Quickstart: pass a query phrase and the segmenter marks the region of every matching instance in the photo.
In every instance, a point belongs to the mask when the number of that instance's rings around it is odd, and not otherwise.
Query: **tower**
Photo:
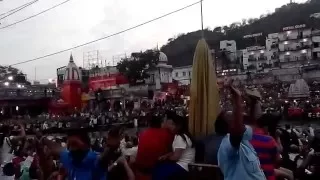
[[[156,89],[159,90],[161,89],[163,83],[164,84],[171,83],[172,81],[172,65],[168,65],[168,60],[167,56],[163,52],[159,52],[159,60],[157,65],[156,66],[157,72],[155,72],[155,79]]]
[[[74,62],[72,54],[71,53],[69,62],[65,70],[63,78],[64,79],[62,89],[62,97],[65,102],[69,104],[69,107],[73,110],[78,109],[78,111],[81,107],[81,73],[79,69]]]

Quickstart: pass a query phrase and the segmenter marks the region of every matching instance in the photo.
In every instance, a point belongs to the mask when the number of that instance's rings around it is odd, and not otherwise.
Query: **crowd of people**
[[[320,175],[318,167],[318,152],[320,152],[320,137],[318,131],[312,126],[305,128],[296,128],[289,125],[279,128],[278,123],[282,118],[282,114],[264,113],[262,109],[263,99],[255,89],[248,89],[242,93],[230,84],[225,86],[230,95],[223,102],[232,105],[231,111],[223,109],[215,120],[215,132],[205,137],[193,137],[188,131],[188,117],[185,111],[177,112],[176,108],[156,107],[145,112],[140,112],[133,119],[142,117],[148,126],[142,130],[135,133],[128,133],[127,129],[120,125],[114,126],[103,135],[90,137],[86,129],[82,128],[70,130],[64,136],[46,135],[42,131],[51,126],[47,122],[60,126],[58,122],[50,122],[48,117],[40,128],[31,126],[27,127],[19,121],[15,123],[11,121],[9,127],[1,127],[1,131],[5,128],[3,146],[9,146],[8,152],[3,152],[6,158],[2,163],[2,178],[10,179],[29,180],[33,179],[44,180],[103,180],[107,179],[126,180],[167,180],[192,179],[191,173],[196,169],[190,167],[204,168],[208,167],[219,175],[214,177],[227,180],[236,180],[240,179],[253,180],[268,180],[285,179],[289,180],[302,179],[318,179]],[[90,127],[99,123],[104,124],[110,122],[107,114],[94,115],[85,113],[78,116],[85,116]],[[35,135],[30,137],[26,133],[26,129],[33,131]],[[214,179],[209,175],[208,179]],[[117,117],[124,117],[118,114]]]

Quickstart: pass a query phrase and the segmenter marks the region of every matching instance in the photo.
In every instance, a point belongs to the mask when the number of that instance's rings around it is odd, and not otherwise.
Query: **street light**
[[[9,86],[9,82],[5,82],[4,84],[5,86]]]
[[[9,76],[8,79],[10,81],[14,80],[13,79],[13,76]]]

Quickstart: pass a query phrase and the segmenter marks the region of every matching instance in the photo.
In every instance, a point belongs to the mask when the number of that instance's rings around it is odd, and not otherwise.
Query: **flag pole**
[[[203,39],[204,37],[204,33],[203,20],[203,2],[202,4],[203,0],[200,1],[201,11],[201,34]]]

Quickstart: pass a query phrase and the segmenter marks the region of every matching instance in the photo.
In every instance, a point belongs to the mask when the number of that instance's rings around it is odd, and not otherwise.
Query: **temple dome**
[[[159,55],[159,62],[164,63],[168,63],[168,59],[166,54],[162,52],[160,52]]]
[[[291,97],[309,97],[310,94],[309,87],[305,80],[303,79],[299,79],[293,84],[291,84],[289,89],[288,96]]]
[[[63,77],[64,81],[81,81],[81,74],[79,69],[75,63],[74,63],[72,54],[71,53],[69,62],[65,70],[64,76]]]

